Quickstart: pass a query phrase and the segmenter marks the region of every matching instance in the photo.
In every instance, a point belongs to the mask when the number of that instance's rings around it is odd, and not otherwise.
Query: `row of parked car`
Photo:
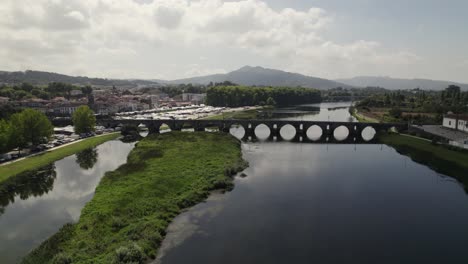
[[[73,134],[72,135],[56,134],[54,135],[52,140],[47,143],[37,145],[30,148],[21,150],[21,152],[17,150],[13,150],[12,152],[4,154],[0,154],[0,163],[11,161],[31,154],[40,152],[69,143],[81,139],[92,137],[96,135],[100,135],[104,133],[110,133],[119,130],[117,129],[108,128],[100,127],[96,127],[96,132],[84,133],[79,135]]]

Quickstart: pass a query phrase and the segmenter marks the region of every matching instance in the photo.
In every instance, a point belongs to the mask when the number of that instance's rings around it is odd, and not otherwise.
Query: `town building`
[[[443,123],[443,127],[449,128],[455,130],[466,132],[468,133],[468,115],[464,114],[449,114],[444,116]]]

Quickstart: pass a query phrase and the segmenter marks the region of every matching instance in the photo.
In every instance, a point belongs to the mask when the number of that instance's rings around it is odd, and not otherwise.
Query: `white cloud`
[[[260,0],[246,0],[234,2],[225,2],[221,0],[155,0],[149,3],[129,0],[4,0],[0,6],[0,53],[2,57],[0,68],[7,70],[23,70],[27,69],[48,70],[66,73],[80,72],[92,76],[117,77],[172,78],[184,77],[226,69],[231,69],[248,64],[257,64],[326,77],[336,77],[359,74],[367,70],[386,70],[404,65],[410,65],[419,61],[418,56],[406,51],[387,51],[377,42],[360,40],[350,43],[338,43],[324,38],[324,33],[334,18],[323,9],[314,8],[304,11],[291,9],[275,10]]]

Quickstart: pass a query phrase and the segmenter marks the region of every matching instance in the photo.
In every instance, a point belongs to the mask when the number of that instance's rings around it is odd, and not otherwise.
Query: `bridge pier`
[[[280,131],[277,124],[275,123],[272,124],[268,126],[270,130],[270,134],[269,139],[270,141],[274,141],[276,139],[278,141],[280,141],[282,139],[279,131]]]
[[[247,140],[251,139],[252,140],[256,139],[255,131],[255,128],[252,123],[248,123],[245,127],[244,125],[245,134],[243,139]]]
[[[148,133],[149,135],[154,134],[159,134],[160,132],[160,126],[158,125],[153,124],[155,123],[150,123],[152,124],[147,125],[148,129]]]

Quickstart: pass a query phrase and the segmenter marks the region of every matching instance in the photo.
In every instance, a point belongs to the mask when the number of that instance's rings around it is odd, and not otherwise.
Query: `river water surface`
[[[79,219],[81,210],[88,201],[93,197],[95,189],[105,172],[114,170],[126,162],[127,156],[135,145],[115,140],[104,143],[95,149],[90,149],[75,155],[70,156],[38,171],[13,178],[8,182],[0,185],[0,264],[17,263],[31,250],[40,245],[40,243],[58,231],[64,224],[75,222]]]
[[[234,190],[225,194],[214,194],[205,202],[190,209],[175,219],[171,225],[156,263],[170,264],[199,263],[217,264],[284,263],[468,263],[466,248],[468,241],[468,197],[459,183],[424,166],[414,162],[385,145],[307,144],[284,142],[243,143],[243,156],[251,165],[244,172],[248,177],[236,177]],[[354,121],[342,104],[322,104],[319,110],[301,115],[288,114],[288,119],[347,121]],[[236,135],[240,132],[235,127],[231,132]]]

